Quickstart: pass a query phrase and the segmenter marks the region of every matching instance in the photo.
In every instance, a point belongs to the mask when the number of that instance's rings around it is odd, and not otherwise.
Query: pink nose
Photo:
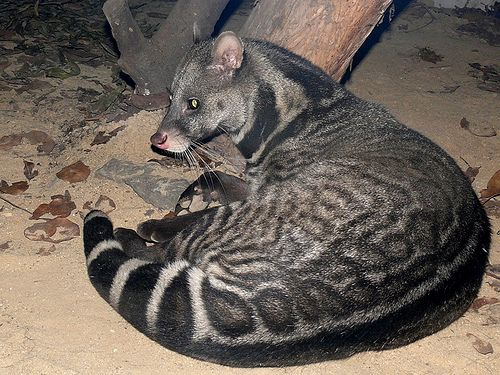
[[[157,132],[151,136],[150,141],[154,146],[161,148],[161,147],[167,140],[167,133]]]

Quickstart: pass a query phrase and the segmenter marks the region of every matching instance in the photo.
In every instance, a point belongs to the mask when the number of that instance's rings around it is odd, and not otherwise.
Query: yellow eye
[[[194,110],[198,109],[200,104],[198,99],[194,98],[190,98],[188,101],[188,105],[189,109]]]

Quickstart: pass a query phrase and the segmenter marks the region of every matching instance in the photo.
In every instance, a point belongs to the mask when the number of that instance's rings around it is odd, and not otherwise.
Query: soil
[[[0,137],[36,130],[43,131],[56,142],[51,152],[40,151],[24,137],[19,145],[5,145],[5,138],[0,143],[0,178],[10,183],[28,180],[23,173],[24,160],[34,162],[38,175],[28,181],[29,189],[17,195],[1,194],[0,207],[0,374],[245,374],[448,374],[500,374],[500,309],[499,276],[486,276],[476,304],[460,319],[444,330],[405,347],[394,350],[362,353],[347,359],[287,369],[232,369],[191,359],[163,348],[140,334],[120,317],[96,293],[87,278],[81,236],[59,243],[29,240],[24,235],[25,228],[45,220],[30,220],[30,214],[42,203],[49,203],[52,196],[68,191],[76,207],[67,218],[82,227],[81,213],[85,204],[95,205],[101,194],[110,197],[116,207],[110,214],[116,225],[134,228],[139,222],[151,217],[160,218],[169,211],[148,204],[126,184],[97,176],[96,171],[113,158],[145,166],[150,159],[159,157],[149,147],[149,136],[154,133],[162,117],[162,112],[140,112],[123,121],[123,100],[131,90],[117,75],[111,40],[104,30],[104,19],[97,8],[91,11],[85,4],[97,1],[68,2],[60,8],[94,21],[79,23],[80,33],[71,40],[88,52],[78,57],[74,50],[61,59],[54,39],[55,31],[43,34],[43,27],[54,27],[54,23],[44,25],[33,15],[33,1],[17,1],[0,20],[7,32],[0,33]],[[349,76],[346,86],[357,95],[385,106],[402,122],[424,134],[448,151],[465,171],[469,166],[481,168],[472,185],[479,194],[500,166],[499,47],[489,33],[475,32],[483,23],[475,12],[473,19],[477,27],[459,27],[472,22],[462,14],[433,8],[420,2],[414,2],[398,15]],[[55,177],[57,172],[80,159],[92,171],[84,181],[71,183]],[[498,267],[500,260],[500,210],[490,212],[493,237],[490,262]],[[178,166],[158,169],[157,174],[173,174],[193,181],[199,171]],[[99,131],[114,134],[107,143],[91,145]],[[69,22],[59,30],[62,39],[75,22]],[[231,20],[230,27],[239,24],[247,9]],[[162,20],[165,14],[150,10],[150,19]],[[39,12],[57,12],[41,2]],[[78,65],[79,73],[75,74],[71,61]],[[94,34],[106,39],[97,42]],[[36,26],[39,33],[28,32]],[[37,62],[39,54],[46,60]],[[18,36],[24,32],[24,41]]]

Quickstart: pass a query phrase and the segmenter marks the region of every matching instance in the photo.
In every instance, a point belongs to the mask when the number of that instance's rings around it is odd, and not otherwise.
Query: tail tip
[[[87,253],[101,241],[114,238],[113,231],[113,225],[111,221],[107,215],[103,211],[94,210],[87,214],[84,220],[84,246]]]
[[[98,210],[92,210],[86,215],[84,220],[84,224],[88,224],[92,219],[99,217],[99,218],[103,218],[109,220],[110,220],[107,214],[102,211]]]

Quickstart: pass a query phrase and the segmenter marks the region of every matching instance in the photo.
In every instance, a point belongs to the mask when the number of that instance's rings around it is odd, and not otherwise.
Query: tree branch
[[[229,0],[179,0],[174,6],[168,17],[152,38],[148,39],[142,34],[130,11],[127,0],[107,0],[103,7],[103,11],[109,23],[121,54],[118,63],[122,70],[131,77],[135,84],[135,98],[131,98],[131,103],[141,108],[151,109],[169,106],[169,94],[168,89],[172,81],[177,66],[181,58],[193,44],[193,31],[195,27],[201,40],[209,38],[217,21]]]

